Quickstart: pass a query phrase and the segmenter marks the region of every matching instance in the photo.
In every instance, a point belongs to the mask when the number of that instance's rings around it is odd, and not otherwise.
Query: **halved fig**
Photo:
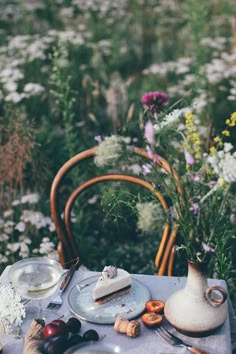
[[[151,313],[146,313],[141,316],[141,319],[144,324],[145,325],[150,328],[156,327],[160,325],[163,319],[163,316],[159,314],[153,313],[149,312]]]
[[[165,303],[163,301],[159,300],[150,300],[145,303],[145,307],[147,311],[147,312],[152,313],[162,313],[164,309]]]

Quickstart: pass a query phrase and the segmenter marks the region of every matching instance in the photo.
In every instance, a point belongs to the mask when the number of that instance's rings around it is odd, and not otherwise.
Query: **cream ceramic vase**
[[[179,331],[191,336],[197,336],[206,335],[222,325],[225,321],[227,316],[227,301],[226,303],[227,294],[225,289],[219,286],[208,287],[205,265],[200,263],[195,263],[188,261],[188,273],[185,287],[171,295],[166,302],[164,312],[166,318],[169,323]]]

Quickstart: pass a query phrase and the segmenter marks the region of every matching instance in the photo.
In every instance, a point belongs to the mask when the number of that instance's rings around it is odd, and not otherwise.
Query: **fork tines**
[[[182,343],[181,339],[180,339],[172,334],[173,333],[168,332],[164,327],[160,327],[156,329],[155,332],[157,334],[162,338],[169,343],[173,345],[178,345],[182,344]]]

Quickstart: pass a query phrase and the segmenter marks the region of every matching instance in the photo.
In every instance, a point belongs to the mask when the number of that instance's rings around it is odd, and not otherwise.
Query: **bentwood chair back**
[[[95,184],[107,181],[126,181],[143,187],[150,191],[157,198],[164,210],[168,209],[167,203],[162,195],[152,184],[145,180],[131,175],[115,173],[116,174],[106,174],[97,176],[82,183],[76,188],[72,192],[65,203],[64,210],[61,209],[60,202],[60,191],[65,177],[70,171],[76,167],[83,161],[95,157],[96,153],[96,147],[79,153],[67,161],[59,170],[54,179],[51,187],[50,198],[51,215],[55,225],[57,235],[59,240],[57,249],[59,257],[60,263],[64,265],[74,261],[80,257],[80,249],[72,230],[71,219],[71,215],[74,203],[77,198],[80,194],[91,186]],[[155,260],[154,260],[158,275],[172,275],[175,253],[175,240],[178,227],[176,226],[171,229],[168,220],[163,227],[161,239],[159,246],[157,250]],[[163,169],[168,173],[172,172],[169,165],[161,156],[157,155],[156,156],[155,160],[158,167]],[[134,146],[133,153],[138,155],[148,160],[153,159],[143,150]]]

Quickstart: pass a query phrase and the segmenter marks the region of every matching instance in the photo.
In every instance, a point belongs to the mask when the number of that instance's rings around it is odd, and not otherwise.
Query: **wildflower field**
[[[210,151],[213,135],[220,145],[222,135],[226,142],[235,145],[236,133],[236,38],[235,1],[175,0],[162,1],[146,0],[1,0],[0,5],[0,270],[18,259],[38,254],[56,257],[57,237],[50,213],[49,202],[50,187],[54,176],[63,163],[75,154],[97,145],[107,137],[121,136],[124,143],[146,148],[142,97],[145,92],[163,91],[168,97],[167,115],[177,109],[190,107],[196,120],[198,132],[204,143],[204,151]],[[143,233],[140,226],[142,222],[134,212],[134,205],[144,198],[137,189],[117,184],[108,184],[85,193],[78,202],[73,223],[84,261],[89,268],[98,270],[111,262],[132,272],[155,273],[154,258],[160,239],[156,230],[144,225]],[[222,255],[217,268],[211,267],[209,276],[225,277],[230,289],[234,289],[235,269],[235,234],[231,233],[230,237],[222,235],[218,243]],[[68,188],[93,175],[92,166],[84,166],[68,180]],[[140,175],[140,163],[126,160],[124,169],[128,167],[130,172]],[[236,202],[232,206],[227,216],[236,231]],[[104,152],[116,154],[116,139],[106,146]],[[234,183],[236,179],[235,168],[229,163],[226,167]],[[156,219],[140,205],[139,209],[146,213],[142,220]],[[169,143],[168,138],[161,145],[163,150]],[[178,264],[183,264],[181,256],[177,254]],[[172,113],[168,119],[176,119]],[[179,266],[179,274],[185,271]]]

